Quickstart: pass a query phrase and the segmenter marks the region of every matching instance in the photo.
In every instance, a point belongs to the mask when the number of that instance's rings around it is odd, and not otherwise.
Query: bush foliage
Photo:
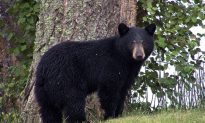
[[[14,56],[16,60],[8,69],[7,82],[5,83],[0,82],[0,90],[3,90],[3,95],[0,99],[0,122],[10,122],[14,121],[16,122],[20,122],[19,117],[18,111],[19,107],[19,102],[20,94],[24,88],[26,84],[29,71],[29,68],[32,60],[32,56],[35,37],[35,31],[36,27],[35,26],[38,19],[39,8],[39,4],[36,2],[32,0],[28,0],[26,1],[22,0],[10,1],[3,0],[2,2],[1,0],[1,6],[5,11],[1,12],[0,27],[1,28],[0,33],[0,38],[4,40],[5,40],[10,47],[9,52],[13,58]]]

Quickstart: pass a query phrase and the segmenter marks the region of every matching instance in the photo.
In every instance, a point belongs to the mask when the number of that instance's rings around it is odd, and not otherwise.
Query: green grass
[[[166,112],[164,111],[160,113],[158,113],[147,115],[134,115],[120,118],[116,119],[109,120],[103,123],[205,123],[205,110],[189,110],[187,111],[170,111]]]

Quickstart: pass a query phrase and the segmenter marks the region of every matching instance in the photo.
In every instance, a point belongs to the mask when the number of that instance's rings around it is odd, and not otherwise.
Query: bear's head
[[[121,23],[120,25],[119,23],[118,29],[119,35],[120,35],[117,42],[118,46],[118,49],[123,53],[124,57],[125,55],[132,59],[136,61],[145,61],[149,56],[153,50],[154,46],[154,38],[153,40],[154,33],[156,29],[156,25],[155,24],[151,24],[145,27],[146,28],[133,27],[129,27],[123,23]]]

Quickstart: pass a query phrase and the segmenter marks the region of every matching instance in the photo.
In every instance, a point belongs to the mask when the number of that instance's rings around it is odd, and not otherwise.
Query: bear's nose
[[[142,55],[138,55],[136,58],[136,60],[140,60],[139,61],[143,60],[143,56]]]

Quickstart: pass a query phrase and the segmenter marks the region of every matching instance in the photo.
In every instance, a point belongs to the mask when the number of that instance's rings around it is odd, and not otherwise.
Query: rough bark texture
[[[135,19],[136,7],[135,0],[81,0],[63,0],[59,1],[47,0],[41,0],[41,5],[40,9],[39,21],[37,24],[36,38],[35,45],[35,50],[33,54],[33,61],[30,70],[30,74],[28,78],[28,83],[24,91],[24,96],[22,100],[22,117],[25,123],[39,122],[38,107],[35,100],[33,91],[34,87],[35,77],[35,69],[38,63],[41,56],[52,46],[56,44],[65,40],[76,40],[74,41],[83,40],[98,39],[114,35],[117,31],[117,27],[120,22],[124,22],[130,25],[135,25]],[[90,113],[89,110],[95,108],[98,116],[102,114],[100,110],[96,95],[94,96],[90,96],[87,100],[87,104],[86,109],[88,116],[89,120],[95,119],[96,115],[95,113]]]

